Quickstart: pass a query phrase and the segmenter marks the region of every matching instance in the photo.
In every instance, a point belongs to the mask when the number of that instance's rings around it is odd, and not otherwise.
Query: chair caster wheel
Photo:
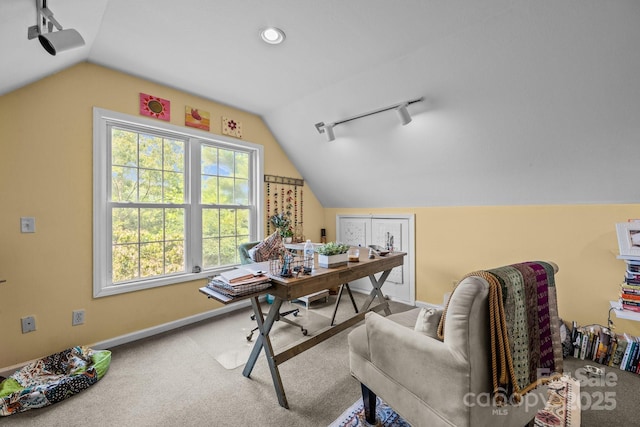
[[[255,314],[253,315],[251,315],[251,320],[254,321],[255,321],[256,317],[255,319]]]
[[[298,315],[298,312],[294,312],[293,315],[295,317],[299,316]]]
[[[308,333],[307,329],[302,329],[302,333],[305,337],[306,335],[307,337]]]
[[[253,333],[249,334],[246,338],[246,339],[249,343],[252,339],[252,337]]]

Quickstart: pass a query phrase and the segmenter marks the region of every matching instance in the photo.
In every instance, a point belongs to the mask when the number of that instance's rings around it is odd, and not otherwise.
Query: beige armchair
[[[524,426],[535,417],[537,410],[543,408],[546,401],[546,386],[541,386],[524,395],[519,405],[498,406],[494,399],[492,377],[492,347],[489,329],[491,283],[482,277],[470,275],[460,282],[449,299],[444,321],[443,340],[438,339],[437,328],[443,310],[418,308],[384,317],[372,311],[366,315],[365,324],[353,330],[348,337],[351,374],[361,383],[367,421],[375,425],[376,395],[386,402],[401,416],[413,426]],[[549,308],[555,305],[555,287],[550,288],[554,296],[549,298]],[[551,321],[557,318],[557,308]],[[420,321],[416,330],[417,319],[420,314]]]

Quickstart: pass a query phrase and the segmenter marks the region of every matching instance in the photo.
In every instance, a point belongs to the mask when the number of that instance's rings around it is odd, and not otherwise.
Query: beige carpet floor
[[[262,352],[250,379],[241,374],[250,347],[245,338],[256,323],[250,319],[251,309],[243,309],[237,312],[205,321],[146,339],[112,348],[112,361],[110,369],[103,379],[89,389],[60,403],[48,407],[6,417],[0,417],[0,427],[13,426],[136,426],[286,426],[305,427],[328,426],[360,397],[360,384],[349,375],[347,335],[351,329],[347,329],[328,340],[280,365],[280,372],[290,407],[289,411],[279,406],[267,364]],[[589,379],[581,388],[583,405],[589,405],[582,412],[582,427],[639,425],[640,410],[637,404],[640,376],[606,367],[607,380]],[[315,303],[308,312],[300,305],[300,321],[306,324],[310,335],[329,324],[335,296],[331,296],[329,303]],[[304,339],[299,329],[278,321],[274,326],[273,339],[276,348]],[[582,366],[595,363],[571,358],[565,361],[565,372],[583,378]],[[349,317],[353,310],[346,294],[341,303],[337,321]],[[411,308],[391,301],[392,312],[397,312]],[[365,296],[356,293],[359,303]]]
[[[327,426],[360,397],[360,385],[349,374],[347,335],[350,328],[279,366],[290,410],[279,406],[268,367],[262,352],[250,378],[243,377],[242,371],[252,345],[247,343],[246,336],[256,323],[250,319],[251,309],[242,310],[132,343],[112,348],[112,362],[109,370],[103,379],[89,389],[55,405],[10,416],[0,418],[0,426],[281,426]],[[308,311],[301,304],[283,303],[283,308],[300,307],[300,315],[293,319],[304,324],[310,335],[329,325],[335,296],[331,296],[327,303],[315,302]],[[305,338],[300,329],[282,322],[276,322],[272,335],[275,349]],[[336,320],[345,319],[354,312],[348,297],[344,294]],[[398,312],[412,307],[391,301],[392,312]],[[365,295],[355,294],[359,304]],[[239,363],[238,367],[231,369],[226,368]]]

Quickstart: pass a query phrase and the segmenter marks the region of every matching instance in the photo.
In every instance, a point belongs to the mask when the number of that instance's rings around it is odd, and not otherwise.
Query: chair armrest
[[[445,387],[448,398],[460,398],[469,391],[470,366],[468,361],[460,358],[460,353],[452,350],[446,343],[396,323],[374,312],[366,314],[365,322],[371,362],[382,372],[426,402],[430,401],[441,396]]]

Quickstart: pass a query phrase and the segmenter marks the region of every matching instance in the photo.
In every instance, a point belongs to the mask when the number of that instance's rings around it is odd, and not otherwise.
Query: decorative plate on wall
[[[140,93],[140,114],[143,115],[152,117],[167,121],[171,120],[170,119],[170,101],[168,100],[157,97],[143,93]]]

